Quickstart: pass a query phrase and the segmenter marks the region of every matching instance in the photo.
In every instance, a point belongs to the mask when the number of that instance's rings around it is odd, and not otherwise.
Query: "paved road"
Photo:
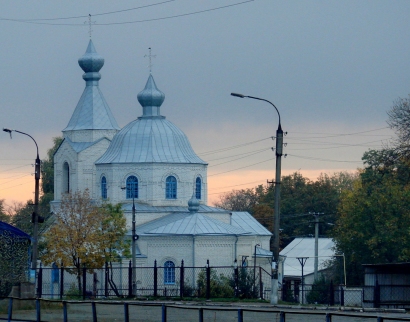
[[[400,313],[393,313],[343,312],[319,310],[303,310],[279,308],[286,313],[286,322],[326,322],[326,312],[332,313],[332,322],[377,322],[377,316],[384,316],[384,322],[399,321],[393,318],[407,318],[410,322],[410,314]],[[259,306],[255,305],[243,305],[243,320],[247,322],[269,322],[280,321],[280,316],[277,307],[270,307],[266,305]],[[232,306],[227,306],[207,305],[203,307],[204,322],[221,322],[238,321],[238,307]],[[193,321],[199,321],[199,306],[190,304],[188,305],[181,304],[167,307],[167,322]],[[130,322],[142,322],[161,321],[161,306],[153,306],[131,305],[130,303],[129,308]],[[112,302],[96,303],[97,318],[98,322],[124,321],[124,307],[120,302],[117,306]],[[85,303],[71,304],[69,302],[68,307],[68,320],[71,322],[87,322],[92,321],[92,309],[90,304]],[[62,308],[42,309],[41,314],[41,321],[59,322],[63,320]],[[31,310],[22,311],[16,310],[13,314],[13,321],[30,320],[35,320],[35,311]],[[0,314],[0,318],[6,319],[8,314]],[[264,312],[256,312],[253,310],[260,310]]]

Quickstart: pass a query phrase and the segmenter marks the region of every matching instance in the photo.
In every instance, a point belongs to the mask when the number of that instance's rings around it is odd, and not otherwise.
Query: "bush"
[[[66,291],[64,295],[65,295],[65,299],[70,300],[75,300],[82,299],[81,293],[78,288],[79,287],[76,287],[75,283],[73,283],[69,286],[71,287]]]
[[[307,303],[314,304],[329,304],[330,302],[330,291],[331,283],[333,282],[328,282],[322,274],[319,279],[315,280],[312,286],[312,289],[308,292],[306,297]]]
[[[238,271],[238,284],[237,297],[244,299],[253,299],[259,297],[259,281],[257,277],[254,280],[254,273],[253,269],[239,268]],[[231,287],[235,288],[235,272],[230,281]]]
[[[215,269],[211,269],[210,276],[210,298],[229,298],[234,296],[234,290],[231,284],[231,279],[227,277],[222,274],[218,275]],[[198,287],[198,297],[202,297],[206,296],[206,269],[202,269],[198,275],[197,283]]]

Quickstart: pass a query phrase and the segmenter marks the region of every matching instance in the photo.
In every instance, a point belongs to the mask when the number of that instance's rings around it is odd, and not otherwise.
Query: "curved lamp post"
[[[279,244],[280,210],[280,194],[281,172],[281,159],[283,152],[283,131],[281,127],[281,119],[279,111],[275,105],[271,102],[265,99],[260,98],[241,94],[237,93],[231,93],[232,96],[242,98],[249,98],[264,101],[272,105],[275,109],[278,115],[279,119],[278,127],[276,131],[276,162],[275,187],[274,214],[274,221],[273,234],[274,238],[273,249],[272,274],[272,283],[271,304],[278,304],[278,278],[279,256]]]
[[[38,246],[38,230],[39,216],[38,212],[39,196],[39,191],[40,169],[40,163],[38,147],[37,143],[32,136],[26,133],[16,130],[8,129],[3,127],[3,131],[9,133],[11,138],[12,132],[16,132],[27,136],[31,138],[34,142],[36,146],[37,151],[37,155],[35,161],[35,190],[34,211],[32,214],[33,229],[33,233],[32,238],[33,238],[32,253],[32,269],[35,273],[35,278],[37,275],[37,268]]]

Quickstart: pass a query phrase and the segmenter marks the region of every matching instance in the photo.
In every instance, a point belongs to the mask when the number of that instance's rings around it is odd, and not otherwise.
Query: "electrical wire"
[[[246,155],[236,159],[223,162],[216,164],[215,164],[208,166],[208,168],[217,166],[232,162],[246,158],[250,156],[252,156],[258,154],[262,152],[266,152],[267,150],[268,149],[263,149],[263,150]]]
[[[270,161],[274,160],[271,158],[260,162],[259,162],[246,166],[230,170],[223,172],[218,173],[216,174],[208,175],[208,177],[213,176],[214,176],[222,174],[231,172],[242,169],[250,167],[256,165]]]
[[[241,147],[264,141],[269,139],[273,139],[272,135],[271,137],[268,137],[253,141],[245,143],[238,145],[233,146],[219,149],[215,150],[208,151],[206,152],[198,153],[199,156],[204,156],[209,154],[213,154],[223,152]]]
[[[247,3],[255,1],[253,0],[248,0],[241,2],[232,4],[208,9],[187,13],[170,16],[149,19],[130,21],[121,22],[101,23],[94,23],[93,25],[103,26],[112,25],[118,25],[138,23],[170,19],[176,18],[208,12],[223,9],[230,7],[241,5]],[[31,24],[47,25],[64,26],[84,26],[84,23],[52,23],[42,22],[36,21],[31,19],[27,20],[0,18],[0,20],[17,22]],[[77,18],[84,18],[89,16],[78,16]],[[100,15],[104,15],[102,14],[97,14],[93,16]],[[59,18],[60,21],[64,18]],[[110,13],[103,13],[106,14],[112,14]],[[116,11],[111,13],[117,13]],[[41,19],[43,21],[47,19]],[[71,19],[75,17],[70,17]]]
[[[352,161],[338,160],[324,159],[312,157],[307,157],[291,154],[287,154],[288,156],[292,156],[298,158],[306,159],[311,160],[321,161],[328,162],[333,162],[350,163],[360,163],[364,162],[362,160],[358,161]]]

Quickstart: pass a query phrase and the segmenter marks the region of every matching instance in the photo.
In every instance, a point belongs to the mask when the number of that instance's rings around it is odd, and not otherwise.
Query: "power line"
[[[227,161],[220,163],[209,166],[208,167],[208,168],[211,167],[217,166],[228,163],[243,159],[260,153],[263,152],[267,151],[267,149],[263,149],[263,150],[252,153],[241,157],[236,159]]]
[[[241,2],[232,4],[198,11],[182,14],[170,16],[156,18],[140,20],[122,22],[100,23],[96,23],[92,25],[106,26],[107,25],[118,25],[138,23],[149,22],[154,21],[171,19],[186,16],[193,15],[213,11],[244,4],[255,1],[253,0],[249,0]],[[39,22],[31,20],[22,20],[14,19],[0,18],[0,20],[10,21],[23,23],[34,24],[46,25],[65,26],[84,26],[84,23],[55,23]],[[81,18],[85,18],[82,15]],[[84,16],[87,17],[89,16]]]
[[[246,166],[230,170],[223,172],[218,173],[216,174],[208,175],[208,177],[213,176],[219,175],[222,174],[227,173],[238,170],[250,167],[256,165],[270,161],[272,161],[275,159],[271,158],[260,162],[259,162]]]
[[[308,157],[300,156],[292,154],[288,154],[288,156],[292,156],[298,158],[306,159],[311,160],[321,161],[330,162],[334,162],[351,163],[360,163],[364,162],[362,160],[358,161],[350,161],[338,160],[324,159],[312,157]]]
[[[57,18],[49,18],[27,19],[16,19],[0,18],[0,20],[12,21],[19,22],[25,22],[46,21],[67,20],[72,19],[87,18],[90,16],[88,15],[82,15],[80,16],[59,17]],[[92,17],[98,16],[107,15],[135,10],[159,5],[174,1],[176,0],[168,0],[162,2],[131,8],[120,10],[108,12],[93,14],[92,13]]]
[[[223,152],[241,147],[249,145],[263,141],[270,139],[273,139],[273,137],[268,137],[245,143],[238,145],[233,146],[209,151],[201,153],[198,153],[199,156],[203,156],[205,155],[218,153]]]

